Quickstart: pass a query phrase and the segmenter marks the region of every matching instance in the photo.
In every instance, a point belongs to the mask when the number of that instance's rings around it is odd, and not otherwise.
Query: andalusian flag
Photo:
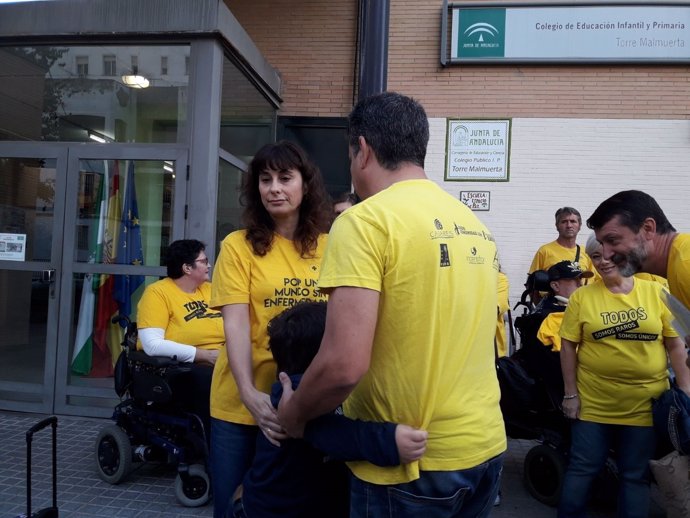
[[[83,281],[82,292],[72,362],[72,373],[80,375],[88,375],[92,369],[93,346],[93,323],[96,300],[96,295],[94,290],[92,274],[85,274]],[[107,171],[103,174],[94,176],[98,181],[97,199],[98,203],[96,214],[98,214],[98,225],[92,229],[92,238],[89,242],[93,243],[88,262],[94,264],[100,261],[103,242],[105,222],[107,210],[107,201],[105,197],[107,190],[107,181],[108,175]]]
[[[119,326],[111,323],[111,319],[117,313],[118,307],[114,297],[114,276],[107,274],[94,275],[94,288],[97,292],[97,298],[93,336],[94,354],[93,366],[90,376],[95,377],[106,377],[113,375],[113,365],[121,350],[121,332]],[[115,159],[112,177],[109,187],[109,192],[107,212],[105,220],[101,264],[112,264],[116,262],[116,248],[118,241],[121,213],[119,162]]]

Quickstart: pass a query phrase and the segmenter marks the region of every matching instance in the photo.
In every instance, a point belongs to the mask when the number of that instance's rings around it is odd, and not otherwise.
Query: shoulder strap
[[[516,341],[514,331],[512,315],[510,308],[507,312],[508,313],[509,335],[510,339],[509,346],[509,355],[510,357],[515,350],[516,346]]]
[[[574,262],[579,263],[580,254],[581,248],[580,250],[580,245],[576,245],[576,254]]]

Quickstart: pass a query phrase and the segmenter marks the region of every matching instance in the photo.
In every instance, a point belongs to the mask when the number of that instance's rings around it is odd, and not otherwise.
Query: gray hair
[[[585,247],[585,251],[588,256],[591,256],[593,253],[601,251],[602,245],[597,240],[595,234],[591,234],[587,240]]]

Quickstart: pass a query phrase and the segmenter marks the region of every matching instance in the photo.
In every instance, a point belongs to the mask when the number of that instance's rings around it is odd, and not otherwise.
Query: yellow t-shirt
[[[508,296],[509,292],[509,284],[507,276],[504,273],[499,271],[498,276],[498,286],[497,290],[498,296],[497,317],[496,328],[496,343],[497,353],[500,358],[508,354],[508,347],[504,317],[505,313],[510,309]]]
[[[322,254],[326,241],[326,235],[321,235],[314,257],[302,258],[292,242],[276,234],[270,251],[263,257],[255,255],[244,231],[235,231],[223,240],[217,263],[214,269],[211,307],[218,308],[230,304],[249,304],[249,309],[251,345],[255,388],[269,394],[271,385],[276,379],[276,366],[268,346],[267,325],[272,318],[301,300],[325,300],[326,296],[318,290],[318,279]],[[211,390],[211,416],[229,422],[252,425],[256,422],[241,401],[238,389],[231,372],[226,353],[222,350],[215,365]]]
[[[667,279],[661,276],[645,272],[639,272],[633,275],[639,279],[657,282],[659,283],[667,289],[669,288]]]
[[[564,312],[560,311],[556,311],[548,314],[540,326],[537,333],[537,339],[545,345],[551,348],[551,350],[557,352],[561,350],[561,339],[559,334],[561,326],[563,320]]]
[[[688,308],[690,308],[690,234],[678,234],[671,244],[668,261],[667,270],[668,285],[671,293],[683,303]]]
[[[150,328],[163,328],[165,339],[204,349],[218,349],[222,347],[225,341],[221,313],[208,307],[211,294],[211,284],[207,282],[203,284],[193,293],[187,293],[181,290],[171,278],[164,278],[146,287],[137,308],[137,327],[141,329]],[[142,348],[139,342],[138,348]]]
[[[657,397],[669,387],[667,368],[667,355],[662,338],[678,336],[670,325],[672,315],[660,298],[662,286],[656,282],[634,279],[634,287],[629,294],[615,294],[610,292],[603,282],[580,288],[571,295],[561,327],[561,337],[579,344],[577,355],[577,385],[581,403],[581,419],[598,423],[643,426],[652,426],[651,398]]]
[[[577,252],[577,248],[566,248],[560,245],[556,240],[541,246],[537,251],[532,261],[528,274],[538,270],[546,270],[559,262],[566,260],[574,262]],[[585,252],[583,245],[580,249],[579,265],[582,270],[592,271],[596,277],[589,279],[583,279],[584,283],[591,283],[598,275],[592,264],[591,260]]]
[[[506,439],[499,403],[500,397],[494,362],[493,344],[496,321],[498,264],[494,240],[486,228],[467,207],[428,180],[409,180],[396,183],[340,215],[332,228],[319,282],[322,288],[345,286],[366,288],[380,292],[378,315],[369,369],[344,404],[345,414],[356,419],[402,423],[428,430],[429,436],[426,452],[420,461],[400,466],[383,468],[364,462],[349,463],[353,473],[360,479],[378,484],[396,484],[418,479],[420,470],[457,470],[473,467],[505,451]]]
[[[660,284],[667,289],[669,288],[667,279],[661,276],[645,272],[638,272],[633,275],[633,277],[643,280],[651,281],[656,282]],[[591,278],[589,284],[601,281],[601,277],[597,275],[595,277]]]

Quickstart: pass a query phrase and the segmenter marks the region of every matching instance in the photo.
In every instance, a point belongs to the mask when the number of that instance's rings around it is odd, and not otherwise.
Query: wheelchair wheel
[[[121,482],[126,478],[130,471],[132,462],[132,453],[131,444],[128,436],[118,425],[109,425],[102,429],[97,437],[95,447],[97,473],[102,480],[111,484],[117,484]]]
[[[549,506],[556,506],[559,502],[566,465],[566,460],[563,454],[551,446],[541,444],[532,448],[527,454],[524,461],[524,482],[529,493],[537,500]]]
[[[186,483],[179,473],[176,478],[174,487],[177,500],[183,505],[187,507],[198,507],[204,505],[208,502],[210,495],[210,480],[208,475],[204,466],[200,464],[194,464],[189,466],[189,470]]]

